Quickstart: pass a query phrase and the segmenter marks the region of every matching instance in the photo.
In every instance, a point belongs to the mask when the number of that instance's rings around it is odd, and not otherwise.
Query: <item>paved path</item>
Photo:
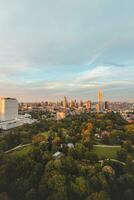
[[[109,160],[123,165],[126,165],[126,163],[115,159],[111,159]],[[108,159],[107,158],[107,160],[108,160]]]
[[[101,145],[92,145],[95,147],[105,147],[109,148],[113,147],[117,148],[116,147],[118,148],[122,146],[118,145],[105,145],[101,144],[103,145],[99,144]]]
[[[110,161],[121,164],[125,166],[127,164],[124,162],[122,162],[118,160],[114,159],[104,159],[106,160],[101,160],[95,161],[101,163],[102,167],[105,161]],[[83,162],[91,163],[91,161],[86,159],[82,159]]]
[[[118,148],[122,146],[120,145],[107,145],[100,144],[96,145],[93,145],[93,147],[105,147],[110,148],[108,147],[112,148],[111,147],[117,148],[116,147]],[[134,145],[131,146],[134,148]]]
[[[23,144],[21,144],[9,150],[4,152],[5,154],[10,153],[16,150],[18,150],[31,145],[31,143],[27,144],[21,145]]]

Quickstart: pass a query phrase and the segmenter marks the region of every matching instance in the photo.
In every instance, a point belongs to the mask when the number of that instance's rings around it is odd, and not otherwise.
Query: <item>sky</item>
[[[93,101],[97,100],[97,94],[100,89],[104,94],[104,99],[109,99],[112,101],[134,101],[134,11],[134,0],[42,0],[0,0],[0,96],[15,97],[20,101],[35,101],[56,100],[61,99],[66,96],[70,99],[89,99]]]

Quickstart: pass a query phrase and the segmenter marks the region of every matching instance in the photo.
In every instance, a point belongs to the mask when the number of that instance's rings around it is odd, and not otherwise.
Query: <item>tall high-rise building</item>
[[[18,100],[14,98],[2,98],[1,96],[0,101],[0,129],[2,129],[6,130],[20,126],[24,124],[31,124],[36,121],[34,120],[31,119],[31,115],[25,114],[27,115],[18,115]]]
[[[70,103],[70,107],[73,108],[75,104],[73,100],[71,100]]]
[[[99,91],[98,94],[98,102],[100,102],[101,103],[103,99],[103,95],[102,91]]]
[[[91,101],[88,100],[86,103],[86,109],[89,110],[91,109]]]
[[[8,121],[16,119],[18,116],[18,103],[17,99],[11,98],[0,98],[0,121]]]
[[[83,107],[83,103],[82,99],[79,103],[79,106],[82,107]]]
[[[76,99],[75,98],[74,103],[75,108],[78,108],[78,103]]]
[[[103,110],[103,95],[102,91],[99,91],[98,94],[98,108],[99,112],[102,112]]]
[[[105,101],[105,110],[109,110],[110,108],[109,101]]]
[[[68,107],[68,103],[67,98],[68,97],[64,96],[63,106],[64,108]]]
[[[96,104],[96,112],[100,112],[99,108],[99,104]]]

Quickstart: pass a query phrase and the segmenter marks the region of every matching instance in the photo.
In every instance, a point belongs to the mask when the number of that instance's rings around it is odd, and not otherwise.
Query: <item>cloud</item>
[[[91,81],[97,79],[99,80],[100,79],[102,80],[107,79],[107,81],[110,81],[114,79],[120,80],[120,78],[125,79],[133,79],[134,69],[134,67],[132,66],[128,66],[122,67],[115,65],[111,66],[113,65],[108,65],[104,66],[98,66],[92,69],[92,70],[90,69],[86,71],[81,75],[79,76],[81,77],[77,79],[81,81],[87,80]]]
[[[129,49],[126,50],[126,39],[129,48],[131,45],[132,51],[133,49],[134,24],[130,23],[132,18],[131,8],[134,2],[129,0],[129,3],[123,3],[120,15],[118,11],[121,0],[116,3],[116,10],[112,0],[107,2],[103,0],[98,1],[98,0],[91,1],[85,0],[84,1],[78,0],[70,1],[72,0],[64,1],[58,0],[57,2],[49,1],[38,1],[34,0],[26,1],[14,0],[14,4],[7,0],[1,0],[1,6],[0,11],[1,15],[0,26],[1,24],[0,41],[0,50],[3,60],[0,64],[0,68],[4,65],[4,61],[8,66],[12,66],[17,63],[19,68],[19,64],[25,67],[25,63],[33,67],[40,68],[45,68],[66,65],[80,65],[86,62],[90,64],[95,61],[99,60],[99,64],[106,61],[116,61],[120,63],[127,59],[130,54]],[[121,18],[124,23],[119,22]],[[103,56],[101,54],[103,48]],[[113,14],[113,9],[114,11],[114,17]],[[91,57],[91,62],[89,59]],[[110,45],[103,45],[108,44]]]
[[[59,0],[55,1],[49,0],[28,0],[15,0],[12,2],[9,0],[0,0],[0,25],[1,29],[0,34],[0,87],[1,95],[9,96],[15,96],[22,100],[58,98],[65,94],[71,97],[87,98],[91,95],[94,100],[98,89],[102,88],[105,90],[121,90],[115,95],[119,99],[123,94],[123,88],[132,88],[133,84],[134,70],[133,71],[134,61],[133,53],[134,51],[134,24],[132,20],[134,16],[133,8],[134,2],[131,0],[126,1],[118,0],[115,7],[112,0],[107,1],[103,0],[96,0],[92,1],[86,0]],[[127,98],[134,98],[129,91]],[[122,9],[119,8],[122,4]]]
[[[81,74],[80,75],[77,79],[76,77],[76,82],[92,81],[98,80],[98,79],[107,77],[109,74],[111,70],[111,67],[109,66],[103,67],[105,66],[99,66],[97,67],[92,69],[92,70],[90,69],[86,71]]]
[[[6,95],[10,94],[18,96],[20,99],[27,100],[31,98],[34,102],[35,100],[52,99],[56,99],[61,98],[65,95],[66,95],[71,98],[77,97],[78,99],[83,98],[81,99],[89,98],[89,97],[93,100],[95,100],[98,90],[102,89],[106,93],[111,91],[111,100],[112,98],[113,92],[119,91],[120,97],[118,96],[119,99],[123,97],[124,90],[126,90],[131,91],[134,87],[134,79],[133,81],[134,73],[134,68],[130,66],[122,68],[123,67],[111,66],[96,66],[95,68],[91,69],[88,70],[79,74],[79,77],[76,76],[72,78],[74,79],[62,80],[58,80],[46,81],[48,80],[36,81],[31,82],[19,81],[16,85],[16,81],[7,80],[6,84],[5,82],[1,80],[0,83],[0,87],[1,93],[5,94]],[[10,87],[8,90],[8,85],[10,85]]]

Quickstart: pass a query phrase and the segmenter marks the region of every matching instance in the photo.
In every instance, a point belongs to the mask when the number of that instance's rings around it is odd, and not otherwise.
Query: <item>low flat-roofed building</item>
[[[53,156],[54,159],[60,159],[63,155],[63,153],[62,153],[58,151],[59,152],[54,153]]]

